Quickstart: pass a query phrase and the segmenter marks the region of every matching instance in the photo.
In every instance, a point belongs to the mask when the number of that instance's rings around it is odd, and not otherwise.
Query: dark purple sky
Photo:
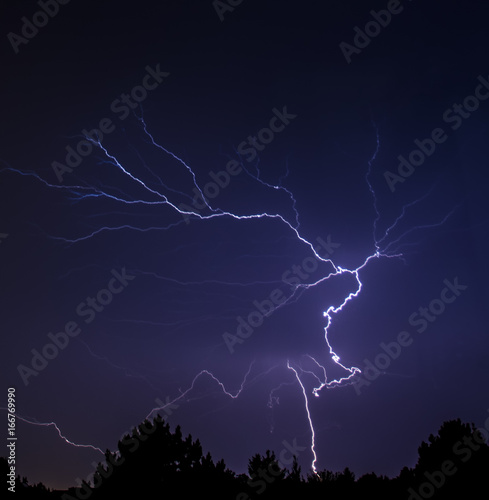
[[[228,9],[213,2],[87,2],[46,5],[53,15],[47,19],[37,2],[26,1],[3,9],[1,24],[3,73],[0,185],[0,247],[2,322],[2,396],[6,403],[8,386],[17,388],[17,473],[60,489],[92,473],[102,454],[67,442],[114,450],[119,438],[164,402],[174,401],[168,420],[237,472],[244,472],[252,454],[270,449],[285,458],[294,446],[304,473],[312,466],[311,432],[300,380],[304,388],[315,435],[316,468],[396,475],[404,465],[414,466],[418,445],[445,420],[459,418],[482,426],[488,414],[487,305],[489,107],[488,8],[481,2],[432,4],[415,1],[334,1],[324,5],[246,0]],[[326,309],[338,307],[360,287],[351,271],[358,269],[362,290],[334,316],[327,337],[342,366],[334,363],[325,339]],[[316,399],[312,392],[327,375],[326,383],[349,376],[355,366],[364,372],[357,385],[323,388]],[[93,129],[101,130],[101,150],[82,136]],[[51,427],[25,422],[56,423],[65,440]],[[33,361],[33,349],[53,359]],[[258,311],[272,304],[273,312],[265,317]],[[213,210],[203,207],[199,188]],[[52,351],[53,335],[62,348]],[[196,213],[184,218],[178,209]]]

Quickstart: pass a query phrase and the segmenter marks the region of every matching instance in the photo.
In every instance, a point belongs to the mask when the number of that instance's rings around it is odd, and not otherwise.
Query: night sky
[[[48,0],[45,4],[28,0],[2,7],[2,127],[0,139],[0,264],[2,408],[6,406],[8,387],[16,388],[16,473],[54,488],[67,488],[90,475],[106,449],[115,450],[119,439],[157,409],[172,425],[200,440],[204,449],[236,472],[245,472],[250,456],[271,449],[287,458],[294,447],[304,473],[310,471],[313,457],[309,411],[315,439],[316,468],[396,476],[403,466],[415,465],[418,445],[447,420],[457,418],[482,426],[489,414],[489,383],[487,309],[489,107],[488,8],[484,2],[358,1],[339,0],[321,3],[240,1],[101,2]],[[314,398],[313,389],[328,383]],[[2,433],[7,434],[6,411]]]

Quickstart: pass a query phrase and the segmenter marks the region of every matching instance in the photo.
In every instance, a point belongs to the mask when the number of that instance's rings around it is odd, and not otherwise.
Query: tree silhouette
[[[140,496],[144,494],[168,495],[169,491],[176,490],[187,495],[201,494],[215,484],[220,484],[224,492],[228,490],[235,476],[233,472],[229,471],[222,460],[215,464],[209,453],[204,458],[199,440],[193,441],[192,436],[183,437],[179,425],[172,434],[169,425],[159,415],[152,421],[146,420],[118,442],[118,452],[107,451],[105,455],[105,464],[99,464],[94,477],[92,491],[94,498],[114,498],[130,494]]]
[[[199,498],[210,495],[213,499],[252,500],[282,500],[306,498],[310,500],[344,500],[373,497],[377,500],[478,499],[487,499],[487,474],[489,470],[489,448],[481,431],[476,429],[473,424],[463,424],[460,419],[444,422],[436,435],[430,435],[427,442],[422,442],[418,449],[418,460],[413,468],[404,467],[396,478],[391,479],[371,473],[365,474],[358,479],[348,467],[341,472],[320,471],[316,474],[311,472],[304,478],[295,455],[290,471],[282,467],[273,451],[267,450],[265,455],[255,454],[248,460],[248,474],[238,475],[226,468],[224,461],[214,462],[210,454],[204,455],[199,440],[193,440],[191,434],[184,438],[178,425],[172,433],[168,424],[158,415],[153,421],[146,420],[119,441],[116,452],[105,451],[105,463],[98,464],[92,484],[84,482],[80,488],[71,488],[66,492],[50,491],[41,484],[29,485],[25,478],[16,477],[16,498],[25,499],[80,500],[119,499],[127,496],[137,498],[170,497]],[[9,469],[6,458],[0,458],[0,471],[5,477]]]
[[[249,479],[247,483],[248,489],[248,495],[252,498],[258,497],[263,498],[269,498],[273,495],[277,495],[281,485],[286,476],[286,469],[281,467],[273,451],[267,450],[264,456],[256,454],[249,460],[248,469]]]
[[[18,474],[15,478],[15,492],[7,491],[7,492],[12,498],[21,499],[48,499],[53,498],[52,490],[46,488],[44,484],[38,483],[35,485],[30,485],[26,477],[21,478]],[[2,478],[6,479],[10,468],[7,458],[0,457],[0,473]],[[10,487],[10,484],[5,485],[5,483],[1,486],[5,487]]]
[[[471,492],[476,493],[484,486],[489,468],[489,448],[482,433],[472,424],[463,424],[460,419],[444,422],[436,435],[431,434],[428,439],[429,443],[423,441],[418,449],[419,458],[410,478],[411,485],[409,489],[411,496],[414,500],[428,496],[434,499],[459,498],[468,496]]]

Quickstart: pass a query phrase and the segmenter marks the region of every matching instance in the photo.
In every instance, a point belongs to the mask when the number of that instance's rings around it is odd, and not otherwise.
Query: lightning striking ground
[[[86,137],[103,154],[103,167],[115,169],[144,193],[144,197],[132,197],[116,187],[100,187],[81,185],[60,185],[52,184],[33,172],[24,172],[9,166],[1,169],[0,173],[10,172],[35,178],[48,188],[66,191],[71,201],[79,203],[92,201],[101,198],[126,207],[140,205],[166,207],[175,214],[184,218],[162,226],[150,225],[144,227],[128,224],[114,226],[104,225],[88,233],[69,238],[57,235],[49,235],[53,240],[73,245],[95,238],[106,232],[131,231],[140,232],[165,231],[186,222],[189,217],[201,222],[221,218],[243,221],[267,219],[282,225],[296,239],[307,246],[316,259],[328,265],[328,274],[313,282],[297,285],[281,307],[288,305],[298,298],[298,294],[312,288],[334,277],[348,274],[354,278],[356,286],[337,306],[331,305],[322,313],[325,319],[324,338],[327,354],[334,363],[345,372],[345,376],[328,380],[326,368],[313,356],[307,355],[319,370],[320,376],[309,370],[302,369],[300,363],[292,363],[288,358],[285,367],[292,372],[304,398],[304,406],[311,435],[312,472],[316,474],[317,455],[315,448],[315,432],[307,392],[299,373],[313,376],[317,384],[311,392],[315,397],[319,397],[321,390],[353,384],[355,376],[360,374],[360,368],[341,363],[341,358],[334,350],[328,337],[334,316],[344,310],[350,301],[359,296],[364,286],[359,276],[372,259],[389,258],[402,258],[402,240],[413,231],[440,226],[454,213],[455,209],[438,222],[416,226],[405,231],[395,240],[388,241],[390,233],[399,226],[409,208],[422,201],[423,197],[403,207],[402,212],[379,238],[377,234],[380,215],[377,198],[371,179],[373,164],[376,160],[380,149],[379,133],[376,128],[376,148],[368,163],[365,179],[373,200],[374,215],[373,232],[374,249],[357,268],[349,269],[338,266],[330,257],[321,257],[312,243],[301,234],[296,200],[292,192],[281,184],[287,176],[289,170],[276,184],[262,180],[261,170],[256,165],[256,174],[243,167],[246,172],[252,179],[266,188],[284,192],[290,200],[294,216],[292,222],[279,213],[264,212],[239,214],[212,206],[205,196],[194,171],[184,160],[156,142],[142,115],[138,119],[143,129],[147,142],[180,164],[190,176],[193,187],[200,195],[210,213],[202,214],[199,210],[190,208],[180,209],[176,201],[171,201],[168,193],[183,195],[188,199],[189,195],[167,185],[151,169],[138,153],[139,159],[145,168],[159,183],[159,189],[151,187],[126,167],[99,141]],[[200,377],[208,377],[217,384],[223,394],[232,399],[237,399],[247,385],[253,362],[246,373],[238,390],[234,392],[228,391],[222,381],[209,370],[201,370],[193,379],[189,387],[176,397],[162,401],[147,414],[146,419],[161,411],[168,413],[180,402],[185,401]],[[210,283],[225,286],[248,286],[254,284],[272,283],[272,281],[226,282],[215,280],[185,281],[164,277],[150,271],[141,271],[141,274],[152,274],[154,278],[171,281],[183,286]],[[101,449],[92,445],[79,445],[67,439],[54,422],[42,423],[19,417],[27,423],[40,426],[53,426],[64,441],[72,446],[90,448],[103,453]],[[270,392],[268,404],[270,408],[279,400],[273,393],[289,383],[282,383]]]

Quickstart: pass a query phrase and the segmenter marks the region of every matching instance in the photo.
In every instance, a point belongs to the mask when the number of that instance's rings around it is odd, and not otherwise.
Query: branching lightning
[[[299,241],[306,245],[317,259],[327,264],[329,269],[326,275],[311,283],[297,285],[281,308],[297,300],[297,295],[339,275],[351,275],[357,286],[337,305],[331,305],[322,313],[325,319],[324,338],[329,358],[345,372],[345,376],[328,380],[326,369],[315,357],[308,355],[309,360],[318,368],[319,375],[311,370],[302,369],[300,362],[286,361],[286,368],[292,372],[304,398],[304,406],[311,435],[312,472],[316,473],[315,432],[307,392],[301,376],[313,376],[316,384],[312,391],[315,397],[319,397],[321,390],[351,384],[355,376],[360,373],[360,368],[342,363],[340,357],[334,350],[328,337],[334,316],[344,310],[350,301],[359,296],[363,288],[360,273],[373,259],[388,258],[403,258],[400,249],[405,237],[414,231],[441,225],[452,215],[455,209],[438,222],[420,225],[409,229],[396,239],[388,241],[390,234],[397,228],[409,208],[423,200],[429,193],[403,207],[401,213],[378,238],[380,215],[377,197],[371,181],[372,169],[380,148],[379,133],[376,129],[376,148],[369,161],[365,178],[372,197],[375,216],[373,223],[373,235],[374,251],[355,269],[346,269],[334,263],[332,259],[319,256],[313,245],[299,231],[300,226],[296,200],[292,192],[281,184],[288,172],[275,184],[263,180],[258,163],[255,167],[256,173],[252,172],[241,163],[249,176],[266,188],[285,192],[291,202],[295,220],[290,221],[279,213],[256,213],[238,214],[215,207],[207,200],[192,168],[181,158],[156,142],[141,114],[138,118],[143,129],[147,142],[177,162],[186,170],[210,213],[203,214],[198,210],[182,209],[164,193],[175,193],[189,198],[187,194],[169,187],[151,169],[138,154],[140,160],[148,172],[157,180],[164,192],[150,186],[124,166],[103,144],[87,137],[102,153],[104,166],[115,169],[145,194],[144,198],[133,198],[114,187],[98,187],[78,185],[60,185],[52,184],[33,172],[23,172],[7,165],[1,172],[10,171],[21,175],[34,177],[46,187],[67,191],[72,202],[91,202],[99,198],[108,199],[122,206],[147,205],[166,207],[182,218],[165,226],[149,226],[143,227],[126,224],[115,226],[102,226],[89,233],[70,238],[57,235],[49,235],[53,239],[72,245],[97,237],[103,232],[124,231],[146,232],[151,231],[165,231],[185,222],[185,217],[190,217],[198,221],[211,221],[217,218],[228,218],[236,221],[268,219],[278,222]],[[208,369],[201,370],[193,379],[189,387],[177,396],[154,408],[146,415],[147,419],[159,411],[166,411],[187,398],[201,377],[209,377],[228,398],[237,399],[249,382],[253,362],[246,373],[238,390],[234,392],[227,390],[224,384]],[[234,282],[225,282],[214,280],[192,281],[182,281],[162,276],[150,271],[140,273],[150,275],[157,279],[172,281],[184,286],[211,283],[223,286],[248,286],[259,283],[271,283],[266,281]],[[59,435],[66,443],[76,447],[91,448],[103,454],[97,446],[76,444],[65,437],[54,422],[42,423],[17,416],[22,420],[34,425],[55,427]],[[271,390],[268,403],[269,408],[279,401],[276,392],[290,382],[284,382]]]
[[[196,382],[201,376],[206,375],[216,382],[221,389],[224,394],[233,399],[236,399],[240,395],[244,388],[247,379],[251,371],[253,364],[252,362],[249,368],[244,377],[239,389],[237,390],[235,394],[227,390],[222,382],[208,370],[203,370],[198,373],[194,378],[189,388],[183,392],[177,397],[172,400],[165,403],[164,405],[153,408],[148,414],[145,418],[150,418],[154,413],[159,411],[164,410],[174,405],[179,401],[185,398],[189,392],[193,390]]]

